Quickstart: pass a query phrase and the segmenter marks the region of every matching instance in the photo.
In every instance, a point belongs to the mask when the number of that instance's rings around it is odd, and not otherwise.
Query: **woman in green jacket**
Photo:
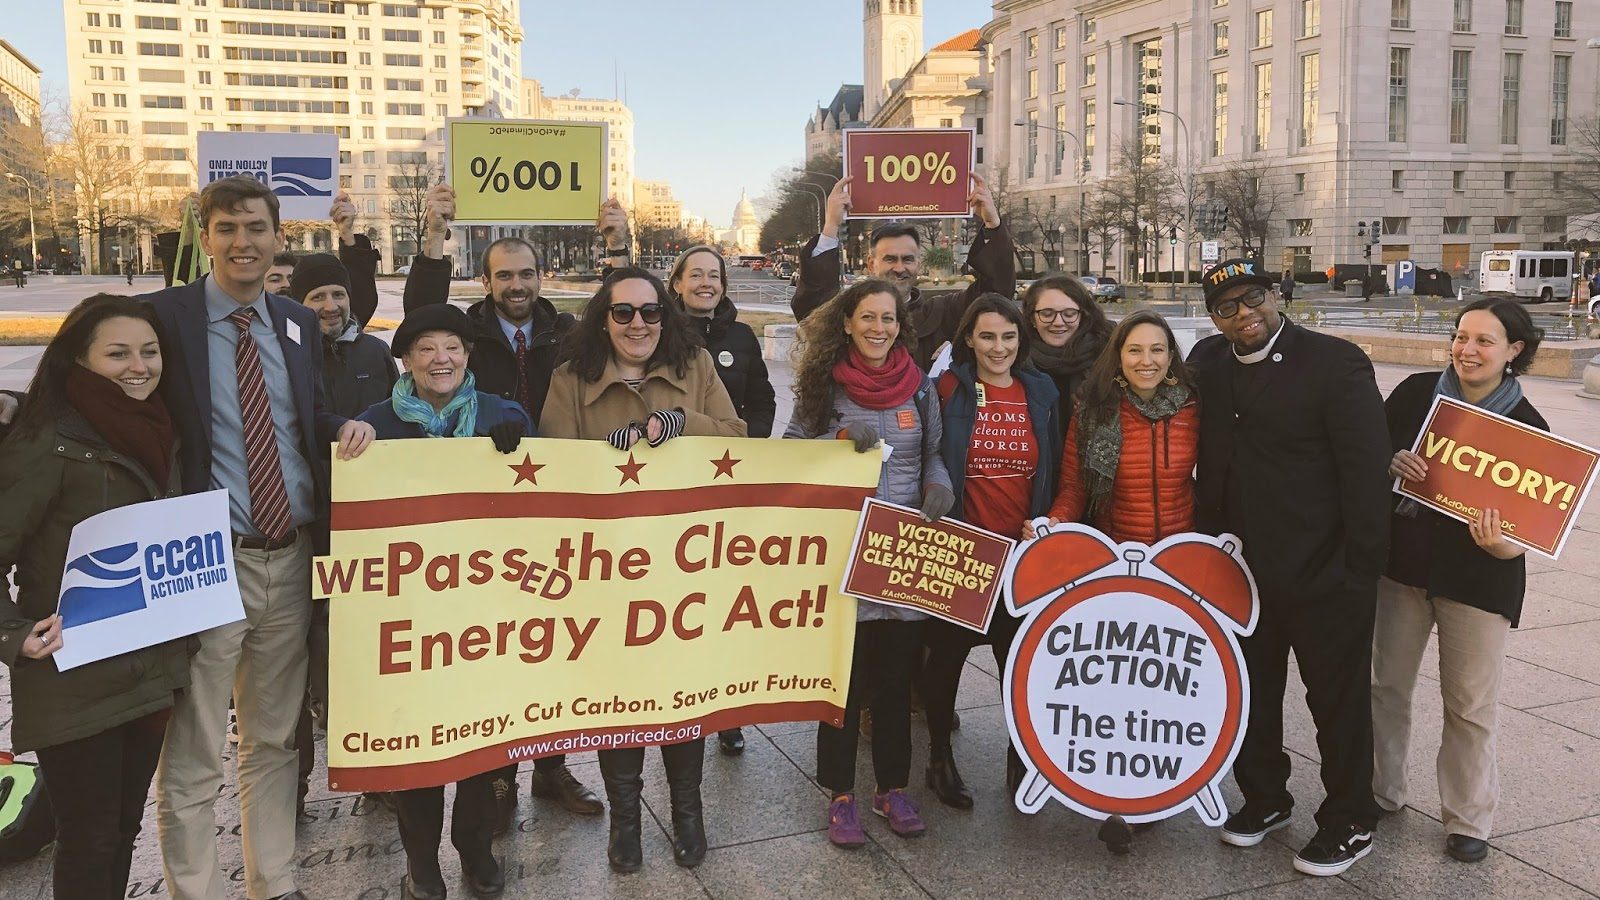
[[[165,406],[155,391],[162,371],[161,351],[151,307],[131,298],[97,294],[76,306],[44,353],[12,432],[0,447],[0,660],[10,667],[13,705],[12,740],[17,751],[35,750],[54,805],[57,842],[53,880],[56,898],[124,897],[133,850],[175,692],[189,686],[188,641],[176,640],[61,671],[50,657],[63,645],[61,616],[55,614],[71,532],[79,522],[105,510],[180,493],[176,436]],[[16,566],[17,598],[11,601],[6,576]]]

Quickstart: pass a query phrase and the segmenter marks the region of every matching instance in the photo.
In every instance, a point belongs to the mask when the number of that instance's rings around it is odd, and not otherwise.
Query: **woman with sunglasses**
[[[748,437],[770,438],[776,409],[775,396],[758,338],[749,326],[739,321],[737,307],[726,294],[727,274],[725,260],[715,248],[695,244],[677,257],[667,282],[671,297],[687,315],[716,364],[716,370],[738,414],[746,422]],[[718,733],[719,752],[730,756],[742,754],[745,746],[742,729],[734,728]]]
[[[1050,376],[1058,391],[1058,420],[1063,426],[1071,420],[1077,390],[1105,346],[1111,332],[1111,325],[1103,311],[1080,280],[1070,275],[1051,274],[1032,283],[1022,298],[1024,317],[1032,332],[1026,362]]]
[[[1006,537],[1018,538],[1024,522],[1045,513],[1055,496],[1056,472],[1062,440],[1057,391],[1050,377],[1025,364],[1032,337],[1017,303],[997,293],[979,296],[961,318],[953,344],[953,365],[940,377],[937,387],[942,406],[942,456],[953,485],[955,518]],[[993,612],[987,632],[981,633],[940,620],[928,620],[923,629],[928,656],[919,679],[931,742],[925,783],[944,805],[968,809],[974,802],[956,767],[951,746],[955,701],[965,660],[973,648],[988,643],[1002,671],[1020,623],[1000,605]],[[1019,755],[1007,746],[1006,788],[1014,794],[1025,773]]]
[[[903,293],[886,279],[866,279],[851,285],[806,318],[799,329],[804,348],[794,370],[795,409],[784,438],[851,440],[858,452],[878,452],[880,437],[894,451],[884,460],[875,497],[880,500],[918,508],[930,522],[948,513],[955,500],[940,449],[942,430],[936,392],[911,357],[911,341],[916,333]],[[919,810],[906,794],[910,768],[910,701],[913,667],[922,650],[920,612],[863,600],[857,602],[853,660],[842,728],[819,723],[817,737],[817,781],[829,794],[828,839],[837,846],[854,849],[867,842],[857,812],[854,787],[860,711],[866,706],[873,712],[872,755],[877,787],[872,806],[898,836],[913,837],[926,831]]]
[[[630,450],[641,441],[653,448],[678,435],[745,437],[746,429],[715,370],[715,364],[694,333],[684,313],[671,303],[663,283],[644,269],[627,267],[615,270],[585,307],[577,325],[568,332],[561,351],[564,361],[553,373],[540,426],[543,436],[607,441],[619,450]],[[597,754],[610,805],[609,863],[614,871],[627,874],[641,868],[641,801],[644,748],[602,749]],[[669,786],[675,862],[684,867],[699,866],[707,850],[700,791],[703,766],[704,738],[660,747]]]

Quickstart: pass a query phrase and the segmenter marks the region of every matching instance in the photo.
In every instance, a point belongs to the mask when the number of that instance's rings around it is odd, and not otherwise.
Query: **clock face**
[[[1162,819],[1194,806],[1213,825],[1224,817],[1214,789],[1238,752],[1248,701],[1248,683],[1236,637],[1241,624],[1199,599],[1184,584],[1202,582],[1219,592],[1225,590],[1214,576],[1218,563],[1234,559],[1211,538],[1187,534],[1179,543],[1170,538],[1153,548],[1132,544],[1114,545],[1094,531],[1092,535],[1129,562],[1116,561],[1074,579],[1024,607],[1026,620],[1013,647],[1005,675],[1004,697],[1011,738],[1034,775],[1017,794],[1018,807],[1033,812],[1051,797],[1095,819],[1117,814],[1132,822]],[[1012,601],[1038,592],[1019,588],[1016,557],[1008,569]],[[1017,553],[1073,551],[1067,544],[1042,545],[1037,540]],[[1181,570],[1170,574],[1145,559]]]

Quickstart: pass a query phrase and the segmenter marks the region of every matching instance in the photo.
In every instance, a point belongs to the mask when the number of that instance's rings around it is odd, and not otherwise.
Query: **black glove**
[[[879,443],[880,437],[875,427],[865,423],[852,423],[841,432],[843,438],[852,441],[858,454],[870,451]]]
[[[926,487],[920,510],[921,515],[930,522],[936,521],[946,515],[953,507],[955,498],[951,489],[941,484],[934,484]]]
[[[495,448],[503,454],[510,454],[517,450],[525,433],[525,423],[517,420],[508,420],[490,427],[488,433],[494,443]]]

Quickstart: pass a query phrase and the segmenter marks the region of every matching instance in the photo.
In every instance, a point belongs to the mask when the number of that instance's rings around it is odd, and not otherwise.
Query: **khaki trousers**
[[[1426,596],[1426,590],[1380,579],[1373,654],[1372,698],[1375,758],[1374,795],[1384,808],[1397,811],[1407,800],[1406,760],[1410,742],[1412,700],[1423,653],[1435,625],[1439,636],[1439,676],[1444,708],[1444,728],[1436,765],[1445,832],[1486,840],[1490,835],[1499,793],[1496,741],[1498,700],[1510,623],[1505,617],[1443,598]]]
[[[274,551],[236,550],[236,573],[247,618],[202,633],[199,652],[191,661],[191,687],[180,695],[170,720],[157,775],[157,815],[166,886],[176,900],[222,900],[230,894],[217,855],[214,803],[224,778],[222,754],[231,694],[237,714],[239,738],[237,751],[246,897],[263,900],[294,891],[297,776],[295,730],[305,693],[308,625],[311,617],[309,536],[303,528],[294,546]]]

